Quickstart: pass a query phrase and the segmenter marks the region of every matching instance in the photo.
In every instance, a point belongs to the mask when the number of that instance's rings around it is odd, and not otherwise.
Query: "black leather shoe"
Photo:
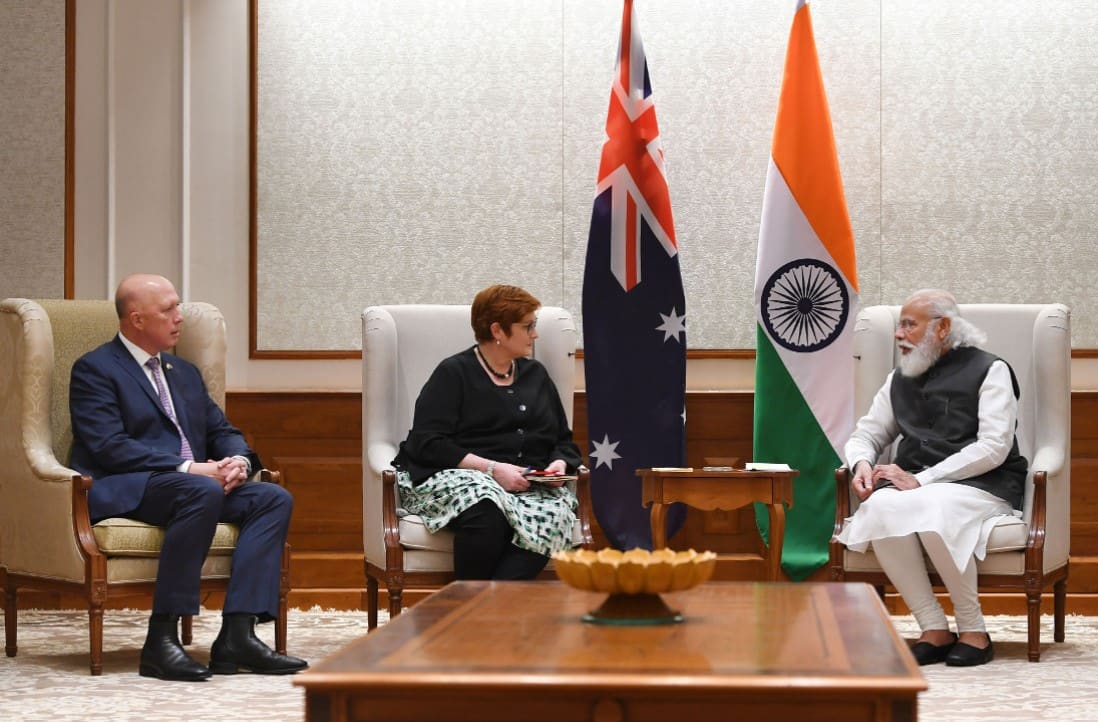
[[[994,654],[993,646],[989,636],[987,647],[979,648],[965,643],[957,642],[945,659],[946,666],[976,666],[985,664],[993,660]]]
[[[192,659],[183,648],[178,637],[178,616],[172,616],[165,620],[150,619],[147,636],[141,652],[139,670],[141,676],[177,681],[204,681],[211,676],[210,670]]]
[[[911,647],[911,651],[917,662],[921,666],[939,663],[947,659],[948,655],[957,643],[957,637],[954,633],[954,640],[944,645],[934,645],[928,642],[919,642]]]
[[[291,656],[279,654],[271,649],[254,634],[255,616],[246,614],[230,614],[224,616],[222,627],[211,648],[210,669],[214,674],[235,674],[242,670],[260,674],[293,674],[308,667],[308,663],[304,660]]]

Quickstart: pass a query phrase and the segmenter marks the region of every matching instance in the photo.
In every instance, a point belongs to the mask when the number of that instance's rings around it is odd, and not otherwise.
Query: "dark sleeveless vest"
[[[901,434],[894,463],[910,473],[917,473],[940,462],[977,440],[979,391],[992,363],[999,359],[994,355],[973,347],[958,347],[943,355],[939,361],[920,377],[908,378],[896,371],[892,378],[890,396],[895,418]],[[1016,509],[1022,508],[1028,462],[1020,455],[1016,435],[1011,450],[1002,465],[983,474],[956,482],[984,490],[1007,501]],[[1017,379],[1008,364],[1015,397],[1020,395]]]

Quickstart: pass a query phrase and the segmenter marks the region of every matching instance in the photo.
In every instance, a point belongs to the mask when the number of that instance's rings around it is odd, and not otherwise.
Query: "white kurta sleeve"
[[[891,383],[895,371],[891,371],[886,378],[885,382],[874,398],[868,413],[859,420],[853,433],[843,449],[849,469],[853,470],[859,461],[865,461],[872,465],[876,463],[883,450],[895,440],[899,432],[894,416],[890,398]]]

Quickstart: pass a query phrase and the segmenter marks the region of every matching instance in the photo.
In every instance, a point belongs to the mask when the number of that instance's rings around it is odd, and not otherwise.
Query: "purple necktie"
[[[175,425],[181,437],[181,449],[180,454],[184,460],[194,460],[193,453],[185,434],[180,426],[170,401],[166,387],[162,379],[160,369],[160,359],[154,355],[146,361],[146,366],[151,370],[154,383],[158,393],[160,402],[163,408]]]

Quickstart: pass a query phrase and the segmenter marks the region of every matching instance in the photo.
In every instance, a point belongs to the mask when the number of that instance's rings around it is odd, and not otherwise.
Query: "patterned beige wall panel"
[[[620,24],[619,2],[472,0],[461,2],[302,2],[259,0],[259,347],[273,349],[353,349],[359,346],[358,312],[370,302],[463,302],[488,282],[509,281],[525,285],[545,301],[579,312],[586,241]],[[1088,302],[1080,255],[1094,254],[1087,233],[1095,224],[1095,59],[1086,48],[1098,27],[1080,2],[1012,3],[992,8],[936,0],[919,4],[873,0],[813,3],[813,20],[858,255],[861,298],[865,303],[896,302],[915,285],[948,285],[968,300],[1063,300],[1083,310]],[[764,179],[794,3],[741,0],[637,0],[637,15],[646,49],[668,171],[687,300],[689,346],[695,348],[754,347],[753,273]],[[1077,324],[1077,345],[1098,345],[1098,320]]]
[[[882,143],[882,281],[879,302],[898,302],[918,286],[941,286],[955,291],[962,301],[1063,302],[1073,307],[1074,346],[1098,345],[1098,296],[1093,291],[1092,269],[1098,264],[1098,198],[1093,191],[1098,170],[1098,58],[1093,47],[1098,24],[1091,5],[1073,0],[980,4],[883,2]]]
[[[258,298],[259,346],[289,349],[344,349],[360,347],[359,314],[366,305],[403,302],[468,303],[477,289],[501,280],[523,284],[546,304],[559,304],[561,295],[561,16],[559,3],[518,3],[507,0],[447,3],[370,2],[287,3],[260,0],[259,208],[260,280]]]
[[[39,2],[0,2],[0,205],[0,297],[62,297],[64,293],[65,75],[65,0],[43,0]]]

